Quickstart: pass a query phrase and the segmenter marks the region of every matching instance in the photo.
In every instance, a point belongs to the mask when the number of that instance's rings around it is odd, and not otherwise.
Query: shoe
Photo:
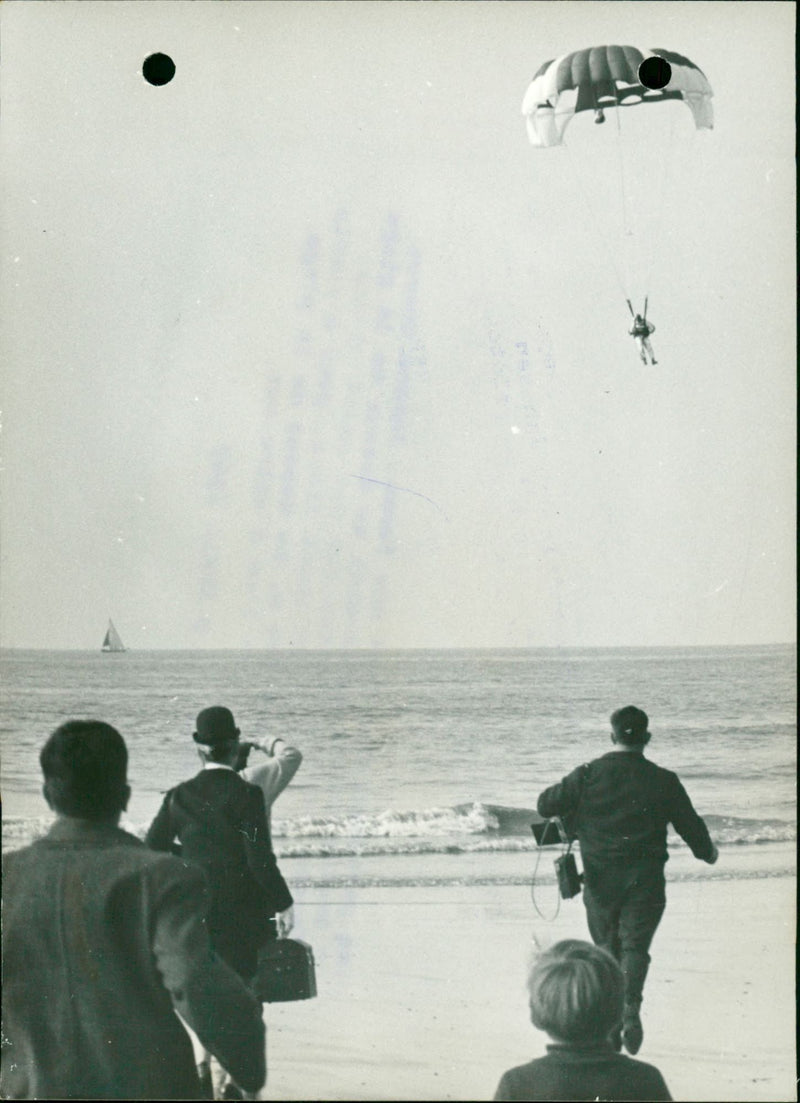
[[[233,1081],[229,1081],[225,1086],[222,1095],[222,1100],[242,1100],[244,1097],[243,1093]]]
[[[643,1030],[638,1007],[625,1007],[622,1030],[622,1041],[627,1052],[632,1055],[637,1054],[641,1047],[643,1040]]]

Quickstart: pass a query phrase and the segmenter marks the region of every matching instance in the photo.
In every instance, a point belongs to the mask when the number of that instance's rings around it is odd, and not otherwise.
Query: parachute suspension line
[[[646,274],[644,287],[645,295],[649,294],[654,269],[660,253],[666,213],[665,206],[665,198],[668,193],[668,187],[674,165],[675,127],[675,115],[670,113],[670,127],[667,139],[662,170],[658,174],[660,181],[656,219],[651,236],[650,260]]]
[[[630,286],[631,259],[628,239],[634,233],[629,224],[627,198],[627,192],[622,134],[620,106],[618,101],[615,106],[616,128],[616,140],[620,180],[622,231],[622,259],[624,266],[624,280],[626,287]]]
[[[620,104],[617,102],[615,110],[617,129],[617,148],[620,178],[620,183],[622,199],[622,211],[623,233],[627,235],[629,231],[627,212],[624,161],[621,136],[622,132],[620,117]]]
[[[627,300],[628,295],[621,275],[614,259],[615,253],[613,245],[606,236],[602,228],[605,224],[604,220],[593,207],[583,183],[581,175],[576,167],[567,141],[563,140],[562,145],[567,151],[571,172],[586,207],[586,215],[593,232],[597,233],[603,246],[618,287],[623,298]]]

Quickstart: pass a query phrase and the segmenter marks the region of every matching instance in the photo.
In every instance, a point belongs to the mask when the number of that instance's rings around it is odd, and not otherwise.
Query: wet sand
[[[525,973],[534,935],[544,944],[568,937],[588,938],[581,899],[561,903],[560,915],[550,923],[536,916],[528,885],[469,885],[296,888],[296,935],[315,946],[319,995],[313,1001],[267,1006],[269,1080],[260,1098],[290,1100],[450,1100],[491,1099],[503,1070],[543,1053],[546,1040],[527,1020]],[[707,879],[676,881],[668,885],[668,907],[652,946],[652,963],[642,1012],[645,1040],[638,1058],[659,1067],[675,1100],[783,1101],[796,1099],[794,970],[795,880],[791,875],[760,877],[732,853]],[[539,907],[550,916],[555,902],[552,886],[543,890]]]

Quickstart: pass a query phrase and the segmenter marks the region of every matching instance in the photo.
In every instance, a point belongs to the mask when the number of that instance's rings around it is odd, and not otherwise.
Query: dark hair
[[[48,739],[39,756],[44,778],[47,799],[56,812],[64,815],[93,820],[109,819],[119,814],[127,804],[128,790],[126,778],[128,755],[123,737],[109,724],[94,720],[71,720],[58,727]]]
[[[531,968],[528,982],[531,1016],[534,1025],[560,1041],[578,1043],[605,1040],[622,1019],[623,1007],[623,976],[619,965],[607,951],[581,940],[563,940],[539,956]]]
[[[649,737],[648,726],[649,721],[647,715],[643,710],[631,705],[617,710],[611,715],[610,720],[613,730],[619,741],[626,745],[640,745],[646,743]]]
[[[218,742],[212,745],[201,745],[200,748],[206,758],[210,761],[216,763],[228,763],[234,753],[240,746],[237,739]]]

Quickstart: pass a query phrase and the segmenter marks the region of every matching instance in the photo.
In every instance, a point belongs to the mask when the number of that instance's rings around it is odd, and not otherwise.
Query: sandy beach
[[[534,933],[540,942],[587,936],[582,901],[563,902],[558,918],[549,924],[535,914],[528,885],[443,885],[419,887],[297,888],[297,935],[315,946],[319,994],[313,1001],[267,1006],[269,1080],[261,1098],[289,1100],[491,1099],[502,1071],[542,1053],[546,1041],[527,1021],[524,978]],[[727,875],[722,867],[709,879],[670,882],[667,911],[655,939],[643,1013],[645,1040],[639,1058],[659,1067],[675,1100],[795,1101],[794,1007],[795,880],[790,876],[759,877],[730,855]],[[544,895],[547,914],[554,897]]]

